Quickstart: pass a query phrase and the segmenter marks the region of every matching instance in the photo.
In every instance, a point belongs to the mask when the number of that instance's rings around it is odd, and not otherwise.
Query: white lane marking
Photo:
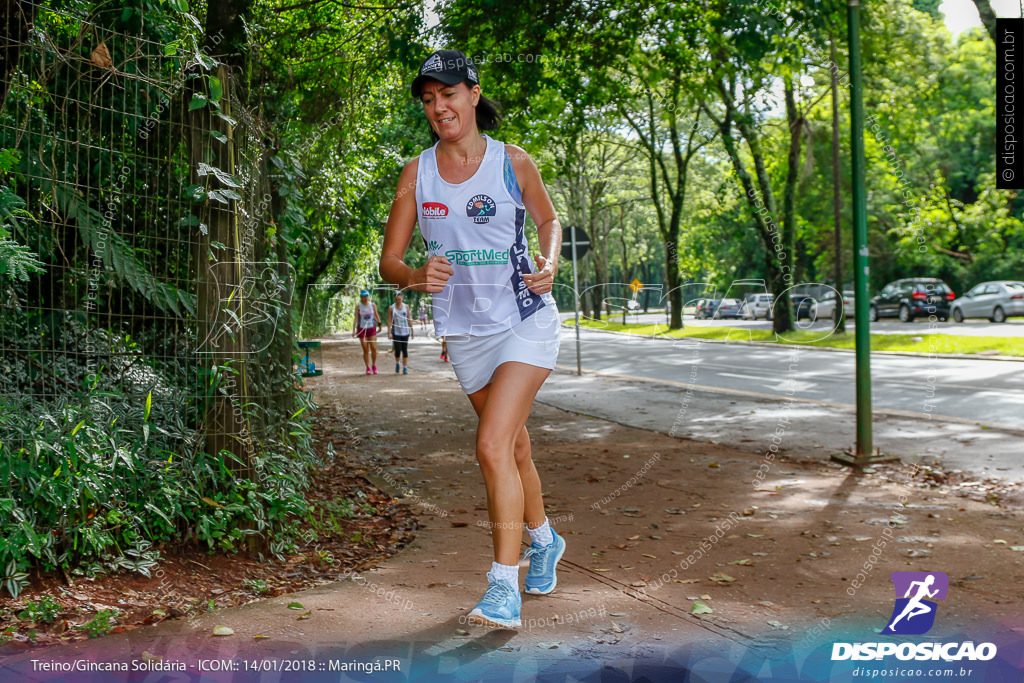
[[[715,393],[721,393],[773,400],[780,400],[856,410],[856,405],[852,404],[791,396],[768,394],[744,390],[722,388],[620,373],[583,369],[583,373],[618,378],[627,380],[651,382]],[[886,415],[933,420],[940,417],[943,421],[985,426],[1019,433],[1024,432],[1024,426],[978,420],[935,413],[925,413],[896,409],[873,409],[873,415]],[[575,367],[556,365],[556,369],[573,374],[577,373]]]
[[[775,386],[768,388],[783,392],[789,395],[808,392],[818,385],[813,382],[803,382],[792,379],[788,379]]]

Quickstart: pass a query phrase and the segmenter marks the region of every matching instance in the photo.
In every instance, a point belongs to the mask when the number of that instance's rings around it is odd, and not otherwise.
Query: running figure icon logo
[[[945,600],[949,585],[949,577],[943,572],[893,572],[890,576],[893,582],[897,598],[888,624],[881,634],[918,635],[926,633],[933,627],[938,604],[933,600]]]
[[[467,216],[472,217],[475,223],[488,223],[491,216],[495,216],[496,212],[496,205],[493,199],[484,194],[479,194],[470,199],[467,205],[466,210]]]

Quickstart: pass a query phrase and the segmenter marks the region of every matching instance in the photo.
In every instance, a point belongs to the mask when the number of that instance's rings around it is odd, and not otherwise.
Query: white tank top
[[[364,305],[360,302],[357,303],[359,314],[359,328],[364,329],[375,328],[376,326],[374,314],[374,308],[372,303]]]
[[[392,307],[391,333],[395,336],[410,336],[411,330],[409,319],[409,307],[403,304],[403,306],[400,310],[396,305]]]
[[[474,175],[462,183],[450,183],[441,178],[436,161],[437,144],[421,153],[417,170],[416,197],[419,227],[429,256],[446,255],[454,271],[445,288],[432,296],[435,333],[438,337],[459,334],[486,336],[505,331],[531,316],[543,306],[555,304],[550,294],[539,296],[529,290],[522,276],[534,270],[524,227],[526,210],[521,200],[521,193],[503,143],[484,136],[487,146],[483,160]]]

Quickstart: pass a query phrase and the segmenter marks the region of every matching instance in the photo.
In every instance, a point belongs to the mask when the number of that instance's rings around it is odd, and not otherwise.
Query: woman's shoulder
[[[528,153],[520,147],[516,145],[507,143],[503,143],[507,154],[514,160],[519,159],[528,159],[529,157]]]
[[[418,166],[420,159],[430,154],[436,154],[438,144],[436,141],[435,144],[429,147],[423,148],[420,152],[407,161],[403,170],[410,170],[414,172]]]
[[[505,144],[504,147],[507,155],[512,165],[518,176],[521,171],[526,171],[529,167],[533,165],[533,161],[528,153],[518,146],[510,144]]]
[[[413,157],[404,165],[402,173],[404,175],[410,173],[415,175],[417,171],[420,159],[420,155],[418,155]]]

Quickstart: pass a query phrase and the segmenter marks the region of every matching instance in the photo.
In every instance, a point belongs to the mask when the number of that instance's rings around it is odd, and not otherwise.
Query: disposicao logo
[[[885,635],[919,635],[928,632],[933,626],[938,606],[934,599],[945,601],[950,580],[944,572],[894,572],[890,576],[895,588],[897,599],[888,625],[881,633]]]
[[[943,572],[894,572],[890,575],[896,594],[895,605],[886,627],[881,631],[880,635],[921,635],[927,633],[934,624],[938,606],[935,600],[946,600],[949,584],[949,577]],[[898,643],[892,642],[834,643],[831,657],[832,661],[843,660],[880,660],[893,654],[900,660],[986,661],[995,657],[998,648],[992,643],[979,643],[967,642],[946,642]]]

